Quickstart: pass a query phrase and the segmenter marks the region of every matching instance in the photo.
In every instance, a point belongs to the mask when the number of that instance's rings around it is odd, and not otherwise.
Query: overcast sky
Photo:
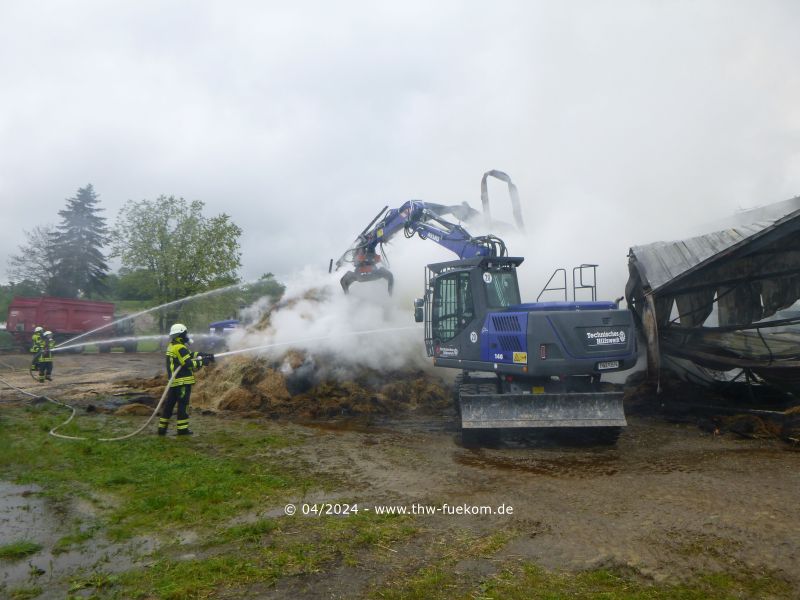
[[[793,1],[430,2],[108,1],[30,2],[1,0],[0,5],[0,197],[4,226],[0,244],[3,260],[23,241],[22,230],[56,221],[66,198],[91,181],[111,222],[124,202],[170,194],[205,201],[209,215],[225,211],[242,227],[243,275],[250,278],[268,270],[282,275],[340,254],[379,208],[413,198],[478,206],[481,173],[495,167],[513,176],[523,200],[531,252],[547,273],[561,262],[598,261],[612,279],[624,278],[628,246],[685,235],[688,223],[704,223],[742,208],[783,200],[800,192],[800,3]],[[497,216],[509,215],[503,184],[491,187]]]

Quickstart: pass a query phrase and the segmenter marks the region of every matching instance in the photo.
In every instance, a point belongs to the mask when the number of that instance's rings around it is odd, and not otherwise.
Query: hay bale
[[[221,409],[220,404],[229,392],[240,387],[243,378],[248,377],[252,378],[256,376],[257,370],[252,365],[253,360],[245,357],[234,357],[225,363],[203,373],[197,377],[197,382],[194,387],[192,397],[192,403],[199,408],[214,410]]]
[[[787,410],[787,416],[783,424],[781,431],[781,437],[785,440],[796,444],[800,443],[800,411],[790,413]]]
[[[385,384],[381,389],[381,395],[386,398],[388,404],[393,411],[405,408],[441,409],[450,406],[450,393],[441,381],[419,376],[414,379],[402,379]]]
[[[282,365],[283,370],[296,370],[305,364],[307,360],[305,353],[293,349],[286,352]]]
[[[272,369],[267,369],[263,374],[262,379],[253,387],[257,392],[263,396],[265,400],[271,404],[287,402],[291,397],[287,388],[285,377],[280,373]]]
[[[147,379],[134,379],[122,380],[118,382],[117,386],[123,389],[132,389],[141,392],[143,392],[152,397],[160,397],[167,384],[168,379],[163,373]]]
[[[725,429],[740,436],[751,439],[768,438],[777,438],[781,436],[781,428],[772,422],[751,414],[742,414],[723,419],[722,420]]]
[[[262,402],[261,397],[242,387],[237,387],[228,390],[218,403],[218,409],[223,410],[239,411],[241,412],[258,410],[261,406]]]

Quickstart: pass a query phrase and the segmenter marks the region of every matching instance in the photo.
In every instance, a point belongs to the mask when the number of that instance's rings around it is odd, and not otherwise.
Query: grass
[[[435,540],[427,545],[428,549],[433,551],[432,555],[426,558],[424,565],[409,573],[403,573],[400,577],[389,580],[382,585],[372,588],[370,598],[393,600],[418,599],[445,600],[452,598],[480,598],[475,589],[477,582],[471,578],[457,573],[457,566],[460,561],[467,559],[488,559],[517,535],[516,530],[510,526],[483,536],[464,530],[448,534]]]
[[[252,584],[270,585],[282,578],[320,573],[329,566],[341,563],[355,568],[366,554],[374,561],[374,550],[389,548],[414,536],[418,531],[407,517],[383,516],[362,513],[345,517],[316,518],[297,516],[278,520],[262,519],[253,523],[233,526],[222,530],[203,545],[217,549],[208,556],[191,560],[180,560],[169,555],[169,548],[162,551],[158,560],[146,570],[126,573],[120,579],[120,590],[123,597],[130,598],[156,597],[171,600],[212,597],[219,593],[241,589]]]
[[[197,439],[161,439],[149,434],[143,434],[127,442],[109,443],[87,441],[73,442],[54,439],[43,433],[63,419],[64,411],[48,407],[26,410],[31,419],[20,420],[15,427],[0,429],[0,445],[6,448],[0,455],[0,476],[13,479],[19,483],[40,485],[50,497],[63,500],[78,494],[90,499],[98,495],[114,497],[113,505],[104,517],[105,534],[113,540],[124,540],[139,534],[156,531],[163,535],[177,528],[206,528],[292,492],[319,484],[299,461],[280,459],[273,453],[293,443],[288,436],[264,431],[251,423],[238,421],[224,423],[207,419],[208,426]],[[112,425],[130,431],[142,420],[114,418],[110,421],[104,416],[79,419],[81,426],[94,425],[97,432],[109,433]],[[63,433],[86,433],[71,425]]]
[[[72,549],[73,547],[81,545],[93,538],[100,527],[97,523],[91,527],[82,529],[76,527],[74,532],[60,538],[55,544],[53,548],[53,553],[58,554],[66,552]]]
[[[448,536],[429,546],[443,548],[424,560],[424,564],[373,587],[368,594],[375,600],[461,600],[490,599],[519,600],[593,600],[599,598],[606,600],[725,600],[737,598],[792,598],[796,592],[790,583],[775,573],[754,571],[741,564],[724,572],[701,573],[683,582],[653,582],[628,569],[599,569],[576,572],[549,571],[534,564],[511,558],[497,558],[497,552],[518,534],[511,526],[483,536],[463,532]],[[482,560],[494,574],[479,576],[459,566],[464,559]]]
[[[29,600],[36,598],[42,594],[43,590],[40,586],[28,586],[9,590],[9,598],[12,600]]]
[[[390,600],[472,600],[476,599],[537,600],[724,600],[739,598],[791,598],[795,591],[789,583],[771,574],[746,572],[703,574],[683,583],[656,583],[640,579],[636,575],[607,569],[590,570],[576,573],[548,571],[533,564],[514,565],[506,564],[497,575],[466,584],[464,578],[442,565],[427,566],[407,576],[403,580],[374,590],[372,598]]]
[[[160,352],[162,349],[159,344],[158,340],[142,340],[138,342],[137,351],[140,352]]]
[[[160,352],[164,349],[159,345],[159,341],[155,340],[139,340],[137,343],[137,352]],[[85,348],[84,353],[89,354],[100,354],[97,345],[87,345]],[[125,353],[122,346],[113,346],[111,352],[114,353]]]
[[[43,548],[40,544],[27,540],[18,540],[0,546],[0,559],[5,560],[18,560],[38,552]]]
[[[695,600],[741,598],[790,597],[793,590],[788,583],[772,575],[746,572],[705,574],[695,578],[687,583],[653,583],[639,580],[631,575],[604,569],[574,573],[561,573],[549,572],[534,565],[528,564],[519,569],[509,569],[487,582],[483,589],[485,596],[520,600],[534,598],[546,598],[550,600],[592,599],[597,598],[639,600],[661,599],[668,600]]]

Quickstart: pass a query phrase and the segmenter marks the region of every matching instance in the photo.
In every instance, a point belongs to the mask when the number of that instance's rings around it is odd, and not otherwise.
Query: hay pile
[[[439,412],[449,406],[449,390],[445,383],[421,371],[380,372],[370,369],[363,369],[344,378],[318,357],[313,360],[295,352],[286,355],[281,363],[271,362],[264,358],[234,357],[204,372],[199,376],[192,395],[192,404],[198,408],[219,411],[232,411],[250,416],[265,416],[276,419],[311,420],[342,416],[389,415],[412,411],[430,411]]]
[[[762,390],[764,398],[752,398],[744,386],[708,388],[681,380],[667,371],[662,371],[661,393],[657,393],[655,383],[646,379],[643,372],[638,372],[628,378],[624,399],[627,414],[652,415],[661,415],[678,422],[695,423],[703,431],[717,435],[728,433],[750,439],[780,439],[795,444],[800,444],[800,406],[790,407],[791,397],[778,391],[769,392]],[[773,405],[776,399],[783,400],[783,406]]]

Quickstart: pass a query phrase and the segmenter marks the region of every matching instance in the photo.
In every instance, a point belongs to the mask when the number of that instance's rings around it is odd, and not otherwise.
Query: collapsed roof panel
[[[735,216],[728,228],[684,240],[655,243],[631,248],[629,254],[629,280],[625,290],[628,303],[647,334],[649,352],[685,358],[708,368],[723,370],[737,368],[774,372],[781,369],[800,369],[800,312],[783,314],[800,299],[800,196],[789,200]]]

